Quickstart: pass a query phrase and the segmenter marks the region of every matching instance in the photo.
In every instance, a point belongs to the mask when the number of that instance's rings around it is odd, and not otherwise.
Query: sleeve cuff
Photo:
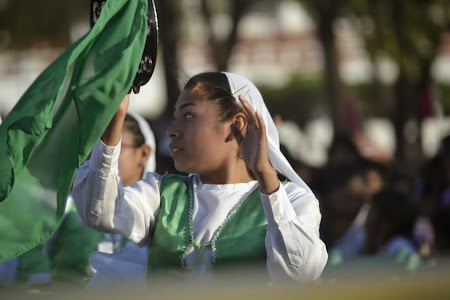
[[[92,153],[90,160],[91,160],[91,165],[94,170],[103,176],[107,176],[112,173],[118,173],[118,161],[120,153],[121,147],[121,139],[116,146],[111,146],[105,145],[100,139],[95,146]]]
[[[286,223],[291,219],[296,216],[295,212],[289,200],[285,189],[281,183],[280,188],[275,192],[269,195],[264,194],[260,192],[260,195],[269,225],[274,225],[279,226]]]

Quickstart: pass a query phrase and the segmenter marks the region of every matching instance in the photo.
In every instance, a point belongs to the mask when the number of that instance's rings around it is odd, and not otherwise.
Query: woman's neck
[[[255,178],[247,168],[245,164],[241,158],[235,164],[231,165],[227,165],[226,167],[216,170],[212,172],[199,174],[201,181],[205,184],[225,184],[246,183],[255,180]]]

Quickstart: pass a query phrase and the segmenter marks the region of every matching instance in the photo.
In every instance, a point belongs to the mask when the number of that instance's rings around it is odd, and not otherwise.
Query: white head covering
[[[305,192],[315,196],[309,187],[299,176],[294,170],[280,150],[279,136],[274,122],[269,112],[259,91],[251,81],[240,75],[232,73],[222,72],[227,76],[233,96],[238,100],[238,96],[241,95],[246,99],[253,109],[259,113],[264,121],[266,128],[268,144],[269,159],[274,169],[284,176],[292,182],[305,189]]]
[[[145,144],[146,144],[151,147],[151,152],[150,157],[147,162],[144,168],[143,174],[143,178],[144,178],[146,173],[149,172],[155,172],[156,168],[156,159],[155,155],[156,149],[156,144],[154,134],[150,127],[150,126],[146,120],[142,117],[134,112],[128,111],[127,113],[133,117],[138,123],[138,125],[143,135],[145,140]]]

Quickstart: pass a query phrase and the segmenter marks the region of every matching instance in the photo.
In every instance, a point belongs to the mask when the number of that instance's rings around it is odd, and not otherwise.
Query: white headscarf
[[[240,75],[232,73],[222,72],[227,76],[232,94],[238,101],[238,96],[241,95],[246,99],[253,109],[259,113],[264,121],[266,129],[268,144],[269,159],[273,168],[292,182],[305,189],[305,192],[315,196],[309,187],[294,170],[286,158],[281,152],[280,147],[278,131],[259,91],[251,81]]]
[[[150,127],[150,126],[146,120],[142,117],[134,112],[128,111],[127,113],[133,117],[138,123],[140,130],[144,137],[146,145],[150,146],[151,150],[150,158],[148,159],[143,172],[143,177],[144,179],[146,173],[149,172],[155,172],[156,168],[156,159],[155,155],[156,149],[156,144],[154,134]]]

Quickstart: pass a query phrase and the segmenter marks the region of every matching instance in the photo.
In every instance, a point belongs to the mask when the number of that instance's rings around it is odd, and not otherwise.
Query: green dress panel
[[[185,266],[184,259],[190,247],[197,247],[200,253],[197,259],[205,261],[203,253],[207,247],[211,247],[213,258],[213,265],[206,267],[216,270],[237,262],[241,267],[243,263],[265,263],[267,256],[265,246],[265,238],[267,227],[267,221],[259,194],[259,189],[256,188],[248,193],[246,198],[231,211],[223,224],[216,230],[211,241],[205,244],[199,244],[193,240],[193,222],[192,218],[193,204],[193,186],[192,179],[183,175],[166,175],[161,179],[160,190],[161,201],[159,214],[152,240],[151,250],[149,256],[149,273],[158,271],[163,273],[178,274],[182,276],[191,269]]]

